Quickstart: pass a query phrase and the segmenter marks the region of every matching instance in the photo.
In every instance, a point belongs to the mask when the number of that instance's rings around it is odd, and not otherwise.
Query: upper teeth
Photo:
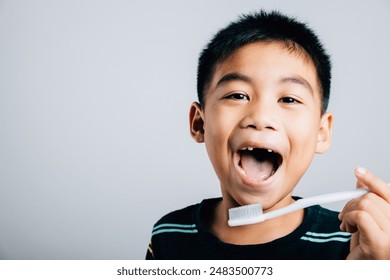
[[[254,148],[252,147],[246,147],[248,148],[244,148],[241,150],[246,150],[253,151]],[[267,151],[271,153],[274,152],[272,149],[267,149]]]

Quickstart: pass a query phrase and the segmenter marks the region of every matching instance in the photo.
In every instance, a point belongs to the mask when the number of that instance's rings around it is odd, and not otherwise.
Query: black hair
[[[205,92],[210,84],[216,68],[217,64],[221,63],[231,55],[235,51],[241,47],[250,43],[260,41],[277,41],[284,44],[293,51],[298,51],[302,52],[311,59],[315,66],[320,86],[320,91],[322,102],[322,114],[326,111],[329,101],[331,78],[331,64],[329,55],[326,52],[316,34],[305,24],[298,21],[294,18],[286,16],[276,11],[269,12],[261,11],[259,12],[243,15],[236,21],[231,23],[215,35],[201,53],[198,61],[197,88],[199,102],[203,107],[205,100]]]

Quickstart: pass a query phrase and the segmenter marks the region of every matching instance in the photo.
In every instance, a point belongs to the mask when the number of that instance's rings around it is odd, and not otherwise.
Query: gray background
[[[0,1],[0,259],[144,259],[153,223],[165,213],[198,202],[203,198],[220,196],[219,185],[203,146],[195,143],[189,136],[187,115],[191,102],[196,99],[196,66],[199,52],[215,32],[242,13],[262,8],[275,8],[306,22],[318,33],[332,56],[334,68],[330,109],[335,115],[334,142],[330,152],[317,157],[294,193],[305,196],[352,188],[356,185],[353,170],[358,164],[367,167],[385,180],[390,181],[388,162],[390,157],[389,134],[390,1],[181,1],[40,1]],[[339,209],[342,204],[332,204],[330,208]]]

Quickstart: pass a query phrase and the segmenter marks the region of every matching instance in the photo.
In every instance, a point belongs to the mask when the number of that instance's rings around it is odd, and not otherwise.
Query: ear
[[[202,109],[200,104],[196,102],[193,102],[190,108],[189,116],[190,126],[190,132],[192,137],[195,141],[199,143],[203,143],[204,141],[204,118]]]
[[[321,118],[320,127],[319,127],[317,143],[316,148],[316,153],[320,154],[325,152],[330,148],[332,141],[332,132],[333,116],[330,112],[325,112]]]

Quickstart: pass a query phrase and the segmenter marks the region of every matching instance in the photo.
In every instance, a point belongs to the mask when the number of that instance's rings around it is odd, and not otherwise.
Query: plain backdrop
[[[165,213],[220,195],[219,184],[207,157],[204,145],[195,143],[190,137],[188,125],[189,106],[196,98],[196,71],[198,55],[213,34],[243,13],[263,9],[276,9],[308,23],[317,33],[332,57],[333,73],[330,108],[335,117],[332,148],[324,155],[316,156],[310,168],[295,190],[296,195],[305,196],[355,188],[354,167],[362,165],[389,182],[390,136],[389,130],[390,1],[249,1],[206,0],[186,1],[179,0],[99,1],[76,0],[70,1],[5,1],[0,2],[0,259],[144,259],[153,224]],[[339,210],[342,204],[331,204],[330,208]]]

